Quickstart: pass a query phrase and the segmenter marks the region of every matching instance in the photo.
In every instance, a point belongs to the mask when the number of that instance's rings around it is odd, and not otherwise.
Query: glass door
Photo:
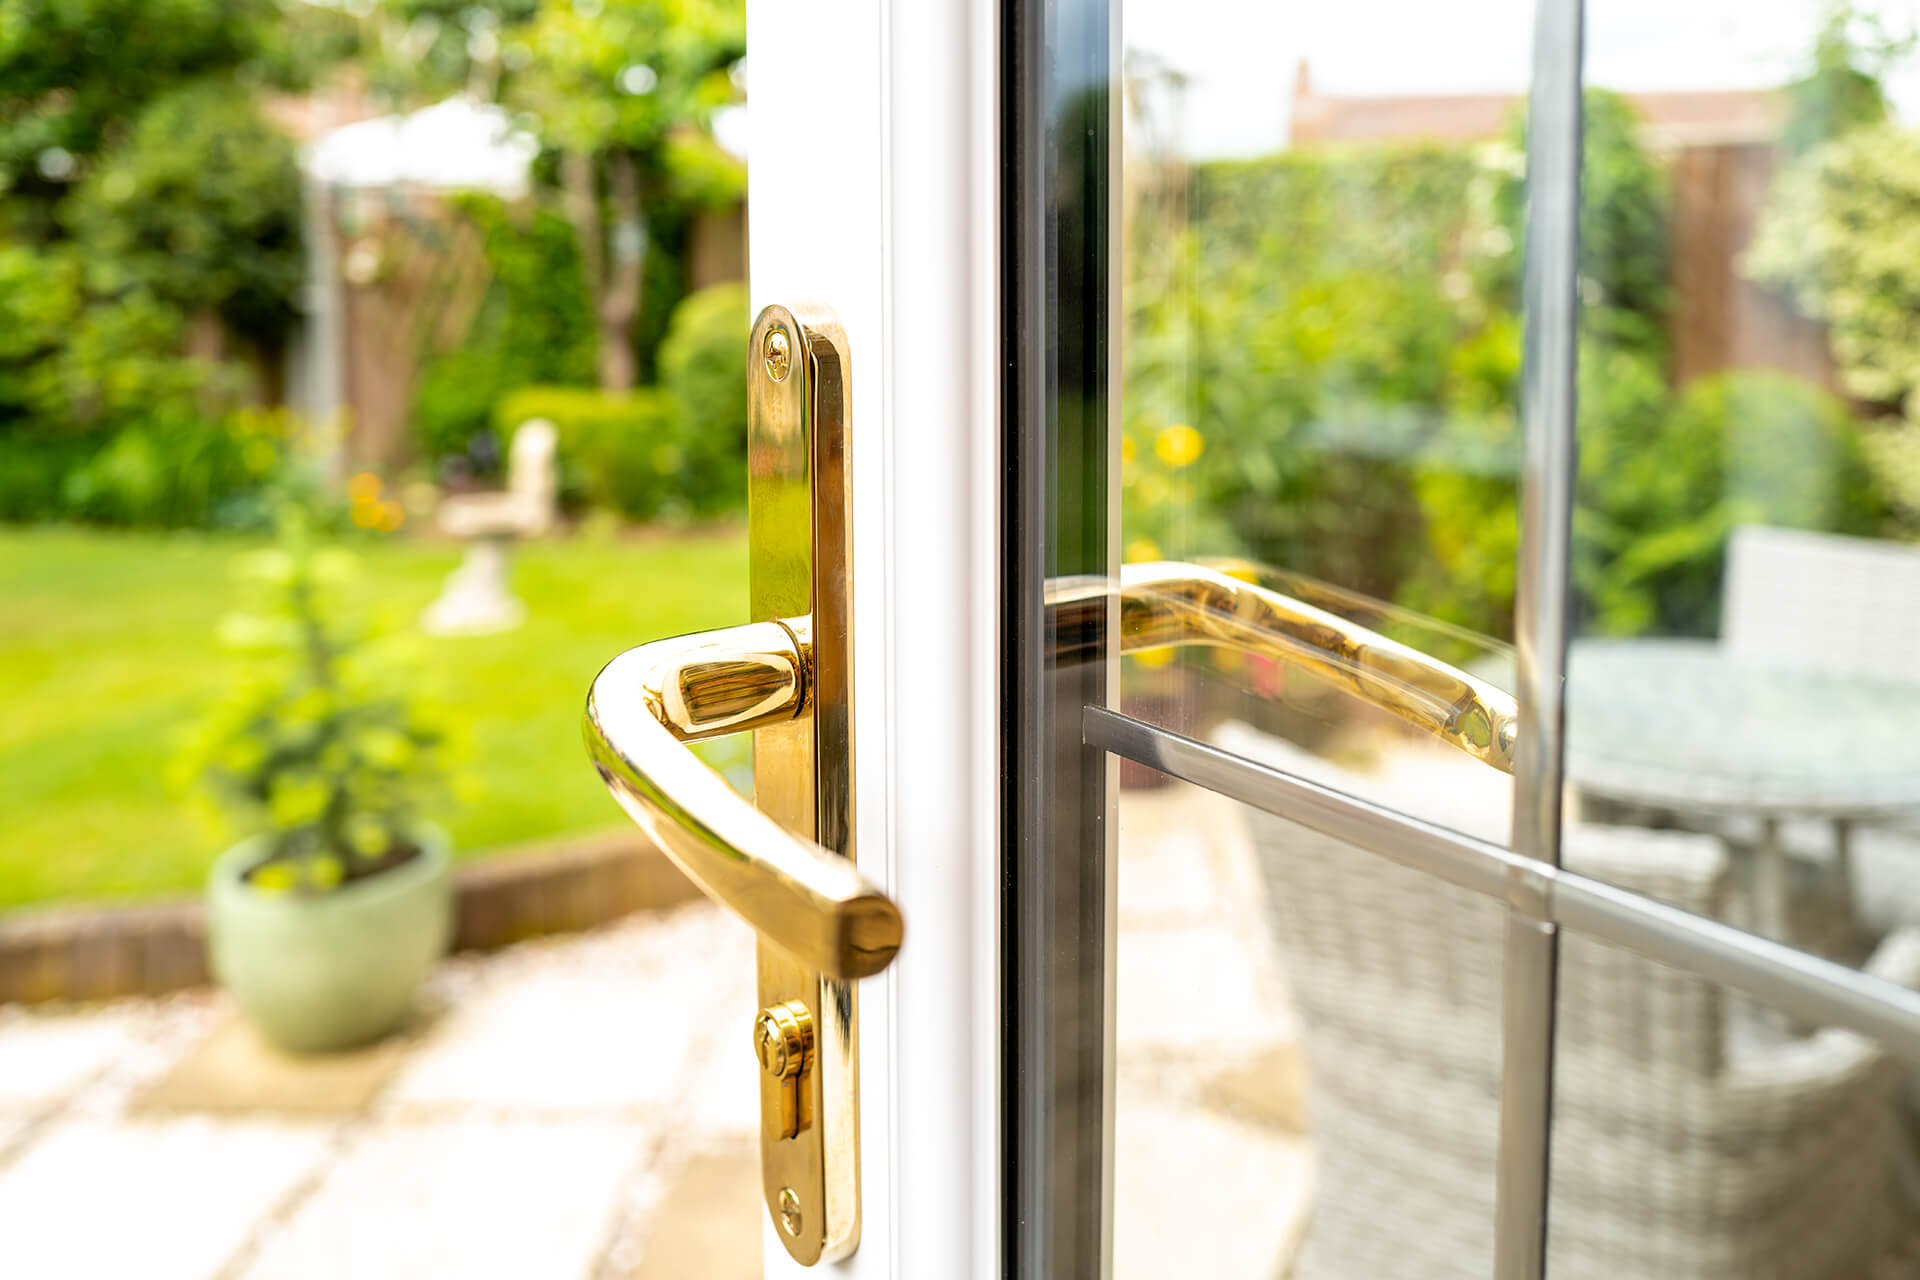
[[[1003,8],[1004,565],[1002,1043],[1006,1266],[1012,1276],[1858,1276],[1912,1253],[1908,1074],[1920,1061],[1919,720],[1910,657],[1920,646],[1920,535],[1897,333],[1917,304],[1883,250],[1920,217],[1901,89],[1911,39],[1881,9],[1795,7],[1760,24],[1734,5],[1678,17],[1624,0],[1490,0],[1471,11],[1394,3],[1325,11],[1104,0],[1010,0]]]

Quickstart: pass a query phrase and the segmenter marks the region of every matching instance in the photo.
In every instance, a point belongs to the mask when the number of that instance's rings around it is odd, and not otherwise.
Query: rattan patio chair
[[[1920,680],[1920,548],[1863,538],[1763,526],[1741,526],[1730,535],[1723,591],[1721,645],[1739,662],[1907,683]],[[1869,824],[1800,820],[1786,824],[1785,847],[1800,860],[1828,868],[1828,899],[1845,905],[1845,921],[1823,920],[1815,909],[1808,936],[1844,938],[1856,920],[1878,931],[1920,920],[1920,816]],[[1726,834],[1737,840],[1753,838],[1745,824],[1731,823]]]
[[[1719,985],[1575,935],[1565,936],[1561,975],[1548,1273],[1556,1279],[1840,1280],[1871,1276],[1913,1217],[1902,1178],[1905,1136],[1897,1102],[1900,1073],[1882,1048],[1854,1034],[1829,1029],[1795,1041],[1736,1033],[1736,998]],[[1302,1280],[1484,1279],[1492,1273],[1495,1156],[1500,1095],[1501,905],[1274,817],[1254,815],[1254,832],[1284,966],[1302,1022],[1317,1189],[1308,1236],[1292,1274]],[[1588,826],[1570,830],[1566,855],[1570,867],[1703,915],[1719,916],[1727,895],[1727,856],[1712,836]],[[1920,931],[1899,931],[1882,943],[1871,969],[1909,986],[1920,980]]]

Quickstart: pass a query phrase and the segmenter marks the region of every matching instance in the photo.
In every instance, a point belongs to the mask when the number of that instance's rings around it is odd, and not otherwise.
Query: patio
[[[139,1274],[161,1280],[297,1277],[749,1277],[761,1274],[754,1068],[744,1029],[753,1005],[752,936],[721,910],[699,903],[662,914],[640,913],[601,930],[448,960],[433,981],[421,1019],[406,1037],[354,1055],[294,1064],[265,1052],[217,991],[59,1011],[0,1010],[0,1220],[9,1272],[47,1278]],[[1117,1184],[1118,1275],[1269,1275],[1299,1238],[1312,1179],[1292,1018],[1275,971],[1243,822],[1231,802],[1183,788],[1127,794],[1123,806]]]

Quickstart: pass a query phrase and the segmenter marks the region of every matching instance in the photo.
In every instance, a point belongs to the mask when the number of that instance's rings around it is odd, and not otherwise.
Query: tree
[[[161,475],[183,471],[193,450],[229,451],[216,438],[247,383],[241,366],[227,358],[232,335],[270,359],[291,324],[302,273],[299,180],[291,142],[264,122],[257,101],[261,88],[296,79],[315,57],[287,32],[309,32],[309,4],[284,12],[278,0],[0,0],[0,335],[0,445],[12,446],[4,463],[37,476],[32,503],[8,505],[13,516],[66,512],[82,488],[75,477],[104,458],[145,457]]]
[[[1790,108],[1781,143],[1791,156],[1800,156],[1822,143],[1857,128],[1881,124],[1889,117],[1882,79],[1891,64],[1913,47],[1912,35],[1894,35],[1880,19],[1860,12],[1851,3],[1841,0],[1831,6],[1813,44],[1806,70],[1785,89]]]
[[[547,0],[533,20],[505,32],[501,58],[508,70],[502,100],[532,115],[546,148],[554,155],[564,206],[575,231],[596,325],[598,378],[603,389],[630,389],[640,376],[633,329],[642,312],[647,252],[659,219],[736,198],[743,188],[744,170],[717,146],[708,130],[714,110],[737,97],[729,71],[744,53],[744,17],[739,0]]]
[[[0,225],[0,233],[46,235],[52,232],[50,208],[84,175],[91,159],[123,135],[126,124],[151,100],[186,81],[235,71],[265,54],[264,33],[278,10],[273,0],[0,0],[0,193],[5,195],[8,226]]]

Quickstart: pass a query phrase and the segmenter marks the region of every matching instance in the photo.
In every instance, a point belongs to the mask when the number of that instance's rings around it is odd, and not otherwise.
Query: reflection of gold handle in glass
[[[811,968],[844,980],[884,970],[900,946],[903,925],[896,906],[843,859],[789,832],[748,804],[681,744],[794,720],[806,712],[811,651],[805,619],[747,625],[644,645],[615,658],[593,683],[584,720],[590,756],[617,800],[694,882],[753,926],[761,935]],[[1502,771],[1511,772],[1517,710],[1510,695],[1438,660],[1315,606],[1202,565],[1162,562],[1124,566],[1119,597],[1120,649],[1127,655],[1190,644],[1227,647],[1307,668]],[[1059,659],[1099,634],[1091,611],[1105,606],[1106,579],[1078,578],[1056,582],[1048,592]]]
[[[901,945],[902,923],[898,908],[845,860],[786,830],[751,806],[681,744],[794,720],[806,712],[811,648],[805,619],[752,624],[646,644],[614,659],[595,681],[586,707],[585,730],[590,756],[617,800],[694,882],[753,926],[762,936],[811,968],[844,980],[884,970]],[[1485,682],[1330,612],[1202,565],[1148,562],[1124,567],[1119,596],[1120,649],[1129,654],[1185,645],[1224,646],[1310,669],[1500,770],[1511,772],[1516,714],[1513,698]],[[1059,581],[1048,592],[1059,658],[1098,634],[1091,612],[1108,598],[1104,578]]]
[[[1188,645],[1220,646],[1288,663],[1312,671],[1498,769],[1511,774],[1518,708],[1510,695],[1443,662],[1325,610],[1213,568],[1191,563],[1157,562],[1124,565],[1118,595],[1119,648],[1126,655]],[[1056,581],[1048,591],[1057,658],[1070,656],[1077,647],[1099,643],[1110,584],[1097,576]]]
[[[584,725],[589,755],[617,801],[696,885],[750,923],[760,935],[811,968],[845,980],[883,971],[902,943],[902,917],[892,902],[860,876],[851,862],[791,833],[753,807],[681,744],[793,720],[806,713],[811,652],[804,619],[745,625],[642,645],[615,658],[597,677],[588,698]]]

